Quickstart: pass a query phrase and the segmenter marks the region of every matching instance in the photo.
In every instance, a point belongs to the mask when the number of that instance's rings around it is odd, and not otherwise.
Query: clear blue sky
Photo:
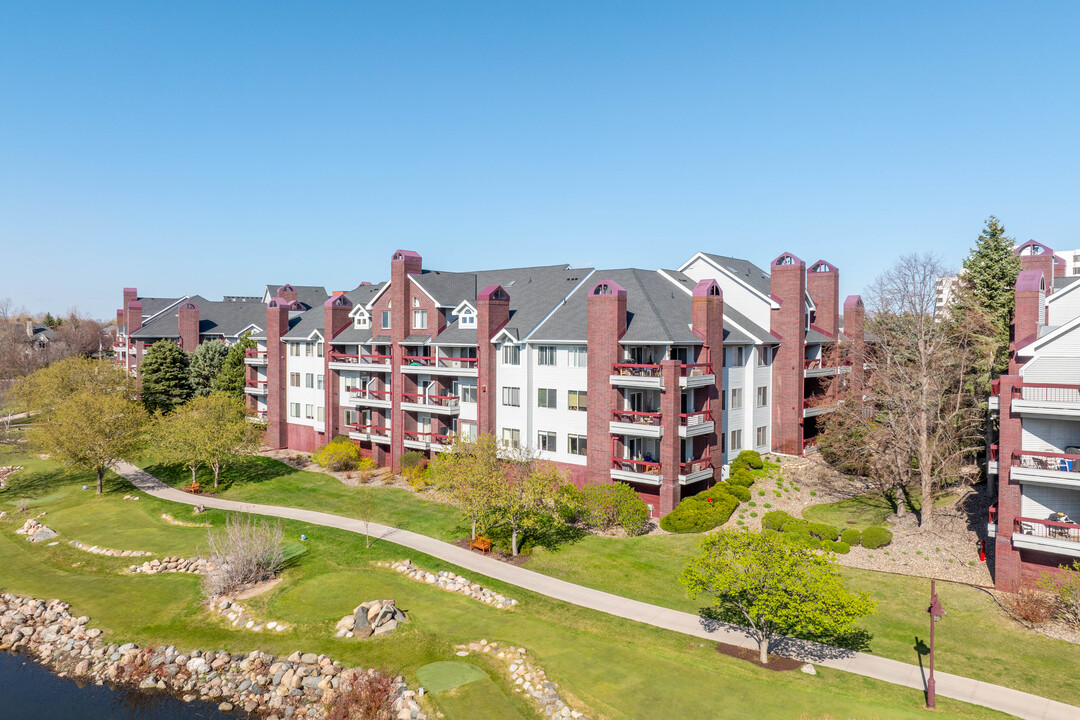
[[[331,291],[385,278],[394,248],[417,249],[428,267],[453,270],[563,262],[609,266],[672,267],[698,250],[737,255],[762,264],[788,249],[809,262],[823,257],[841,267],[842,294],[858,292],[900,252],[934,250],[955,266],[968,251],[988,214],[997,214],[1020,241],[1033,237],[1057,249],[1079,248],[1080,3],[911,2],[671,3],[596,2],[384,3],[8,2],[0,5],[0,291],[32,311],[80,309],[110,319],[126,284],[146,295],[256,293],[267,281],[325,285]]]

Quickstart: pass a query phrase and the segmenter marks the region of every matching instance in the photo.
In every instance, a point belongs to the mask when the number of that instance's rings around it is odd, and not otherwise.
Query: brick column
[[[509,318],[509,296],[501,286],[493,285],[484,288],[477,294],[477,364],[478,372],[477,403],[477,434],[494,434],[496,430],[496,419],[498,395],[497,386],[497,374],[498,354],[496,346],[490,341],[506,323]]]
[[[1029,240],[1014,250],[1014,255],[1019,256],[1024,270],[1030,270],[1040,272],[1048,285],[1052,284],[1054,274],[1054,252],[1052,248],[1033,240]]]
[[[395,473],[400,471],[400,457],[404,450],[404,431],[412,428],[406,424],[406,414],[401,405],[401,394],[407,390],[405,381],[409,377],[400,371],[405,353],[401,343],[409,334],[411,282],[408,275],[422,273],[422,257],[414,251],[396,250],[391,259],[391,278],[389,292],[391,319],[391,388],[391,439],[390,454],[391,468]]]
[[[850,377],[851,387],[855,389],[863,389],[865,382],[865,370],[864,366],[866,362],[865,341],[865,309],[860,295],[852,295],[847,297],[844,303],[844,334],[850,342],[849,353],[849,358],[852,364],[852,369]]]
[[[1022,425],[1020,415],[1012,412],[1012,389],[1022,385],[1022,377],[1011,375],[1000,377],[1000,409],[999,413],[997,530],[994,547],[994,574],[995,586],[1001,590],[1013,592],[1020,587],[1022,565],[1019,551],[1013,548],[1012,542],[1013,520],[1021,514],[1021,485],[1011,480],[1011,463],[1012,453],[1022,450]]]
[[[661,421],[664,431],[660,444],[661,484],[659,491],[659,499],[658,516],[662,517],[672,511],[679,504],[681,487],[679,483],[680,461],[680,441],[679,432],[682,392],[680,387],[681,363],[676,360],[666,360],[661,362],[661,373],[663,380],[663,388],[660,398]]]
[[[179,342],[181,349],[188,353],[194,353],[199,344],[200,332],[200,319],[198,306],[189,301],[182,304],[178,311]]]
[[[820,260],[812,265],[806,276],[806,284],[807,290],[815,306],[814,323],[815,327],[833,339],[837,339],[839,326],[839,272],[836,267],[824,260]]]
[[[587,345],[588,349],[587,384],[588,400],[587,423],[587,448],[586,480],[590,483],[609,483],[612,458],[612,447],[610,421],[617,402],[617,394],[611,384],[612,366],[620,360],[619,340],[626,331],[626,290],[613,281],[604,279],[594,285],[587,297]]]
[[[805,339],[806,319],[805,302],[806,290],[805,263],[791,253],[784,253],[771,263],[771,291],[773,298],[781,307],[771,310],[771,331],[782,340],[772,363],[773,400],[772,405],[772,450],[797,456],[802,455]]]
[[[721,289],[715,280],[707,279],[699,282],[692,292],[692,331],[703,340],[703,347],[696,362],[711,362],[715,383],[697,390],[697,400],[702,400],[701,395],[705,394],[704,403],[712,412],[715,431],[705,438],[707,445],[707,453],[716,474],[722,466],[722,456],[720,438],[724,433],[723,416],[719,399],[723,384],[723,313],[724,303]],[[702,409],[703,405],[695,404],[693,409]],[[691,391],[692,399],[695,392]]]
[[[331,357],[331,345],[332,339],[351,324],[349,316],[354,304],[342,293],[335,293],[324,304],[324,417],[326,438],[328,442],[340,433],[341,425],[340,394],[340,379],[338,371],[332,370],[329,365]]]
[[[139,300],[134,299],[127,302],[125,309],[125,322],[127,334],[130,342],[131,335],[142,327],[142,305]],[[144,341],[139,340],[133,343],[133,347],[129,350],[128,355],[127,368],[129,371],[134,367],[141,364],[141,359],[144,346]]]
[[[1011,330],[1009,373],[1015,375],[1019,373],[1019,364],[1016,358],[1017,351],[1036,339],[1039,329],[1044,323],[1044,318],[1041,312],[1044,306],[1046,281],[1040,270],[1024,270],[1019,273],[1015,286],[1015,305]]]
[[[287,424],[288,412],[286,391],[287,387],[287,345],[280,340],[289,329],[289,311],[293,308],[293,304],[281,298],[274,298],[268,303],[266,329],[267,363],[267,393],[266,397],[268,429],[266,435],[266,443],[273,448],[287,448]]]
[[[297,292],[291,284],[285,284],[277,289],[276,296],[288,302],[297,302]]]

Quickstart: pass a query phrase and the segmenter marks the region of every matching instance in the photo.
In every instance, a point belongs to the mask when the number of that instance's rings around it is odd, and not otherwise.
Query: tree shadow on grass
[[[815,635],[806,634],[773,638],[768,652],[808,662],[820,662],[824,660],[851,658],[855,652],[868,652],[873,635],[865,630],[857,628],[844,633],[828,635]],[[737,610],[713,605],[699,609],[701,626],[708,632],[723,630],[746,633],[745,620]]]
[[[556,552],[566,545],[576,543],[588,535],[584,530],[564,523],[550,516],[539,516],[533,520],[533,524],[525,530],[519,531],[518,544],[519,554],[528,554],[537,547]],[[505,523],[488,528],[483,535],[491,540],[495,548],[509,553],[511,549],[511,528]],[[466,528],[466,538],[470,531]]]
[[[295,474],[299,471],[275,459],[261,456],[248,456],[239,461],[225,465],[221,470],[218,487],[214,489],[212,468],[200,467],[196,477],[201,486],[218,492],[241,486],[260,483]],[[146,472],[156,477],[168,485],[178,488],[191,482],[191,471],[182,465],[157,463],[145,468]]]

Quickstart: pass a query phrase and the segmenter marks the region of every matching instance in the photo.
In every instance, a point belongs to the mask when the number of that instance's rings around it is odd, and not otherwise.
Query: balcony
[[[1074,557],[1080,557],[1080,526],[1074,523],[1018,517],[1014,519],[1012,542],[1014,547],[1054,553]]]
[[[988,449],[987,454],[987,475],[998,475],[999,471],[998,450],[998,444],[991,444]]]
[[[698,460],[680,463],[679,482],[683,485],[713,478],[713,469],[711,459],[707,458],[703,458]]]
[[[402,409],[409,411],[426,412],[443,415],[457,415],[460,410],[460,400],[458,396],[449,396],[415,393],[402,393]]]
[[[680,387],[687,388],[701,387],[715,384],[715,377],[711,363],[699,363],[697,364],[683,364],[680,368]]]
[[[626,458],[613,458],[610,479],[655,485],[659,486],[662,481],[661,468],[660,463],[651,461],[637,460]]]
[[[662,417],[660,413],[655,413],[632,411],[614,411],[610,423],[610,433],[614,435],[624,435],[660,439],[663,435]]]
[[[350,354],[331,352],[329,356],[328,368],[333,370],[344,371],[354,370],[359,371],[391,371],[391,359],[390,355],[368,354]]]
[[[245,393],[254,396],[267,396],[267,381],[263,380],[245,380]]]
[[[696,411],[698,412],[680,414],[679,435],[682,438],[690,438],[702,435],[711,434],[714,430],[714,422],[710,410]]]
[[[459,377],[478,377],[477,358],[444,356],[403,356],[402,361],[401,372],[410,374],[445,375]]]
[[[988,513],[987,536],[990,538],[995,538],[997,529],[997,506],[995,505],[990,507]]]
[[[449,449],[453,443],[453,436],[425,431],[407,431],[404,431],[403,443],[406,448],[422,450],[433,450],[439,452],[443,452]]]
[[[1012,412],[1028,415],[1063,417],[1080,419],[1080,385],[1065,385],[1024,383],[1013,387],[1011,395]]]
[[[389,445],[391,441],[389,428],[380,426],[361,424],[348,424],[350,440],[351,439]]]
[[[659,389],[663,389],[663,380],[660,364],[643,364],[617,363],[613,365],[610,381],[613,386],[622,387]]]
[[[835,399],[824,396],[815,396],[810,398],[804,398],[803,403],[803,412],[804,418],[812,417],[836,411],[838,407],[838,403]]]
[[[846,361],[838,365],[827,365],[824,359],[816,359],[804,360],[804,377],[808,378],[821,377],[828,377],[851,372],[851,361]]]
[[[391,392],[388,390],[374,390],[356,387],[351,387],[346,389],[349,396],[349,401],[357,405],[372,407],[391,408]]]
[[[1080,455],[1029,451],[1012,452],[1010,479],[1023,483],[1074,488],[1080,488]],[[996,445],[993,449],[996,455]]]
[[[268,363],[267,351],[254,348],[245,349],[245,356],[244,361],[245,365],[259,367],[266,367]]]

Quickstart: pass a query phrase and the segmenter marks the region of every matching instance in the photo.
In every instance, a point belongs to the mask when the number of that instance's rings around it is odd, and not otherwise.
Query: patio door
[[[629,410],[633,412],[644,412],[643,407],[644,407],[643,392],[631,392],[628,394]]]

